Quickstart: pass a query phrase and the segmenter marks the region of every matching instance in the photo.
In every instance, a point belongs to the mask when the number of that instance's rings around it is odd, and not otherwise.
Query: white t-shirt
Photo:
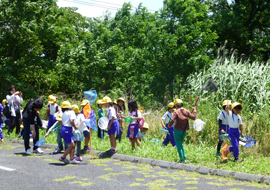
[[[66,126],[67,127],[72,127],[70,120],[75,120],[76,118],[75,112],[72,110],[68,110],[64,112],[62,116],[62,125]]]
[[[23,98],[19,97],[21,96],[16,95],[12,94],[14,95],[7,95],[6,98],[7,102],[8,100],[9,107],[11,111],[11,116],[15,117],[16,116],[15,109],[18,109],[21,105],[23,101]]]
[[[229,125],[228,119],[229,121],[229,116],[225,110],[224,110],[222,111],[221,111],[218,117],[219,120],[222,120],[222,124],[225,125]],[[230,116],[232,112],[230,110],[229,112]],[[226,120],[227,118],[227,122]]]
[[[48,104],[49,109],[49,113],[50,115],[54,115],[56,113],[61,113],[61,109],[60,106],[55,103],[54,105]],[[58,106],[58,111],[56,111],[56,109]]]
[[[164,120],[166,124],[169,123],[170,120],[172,116],[172,115],[173,114],[168,111],[163,115],[162,120]]]
[[[130,115],[128,116],[137,117],[142,117],[142,115],[140,111],[138,110],[136,111],[133,111],[128,114]],[[129,123],[131,124],[135,124],[139,121],[141,120],[139,120],[134,119]],[[137,112],[137,115],[136,113]]]
[[[229,117],[228,118],[230,128],[239,128],[240,125],[242,125],[242,120],[240,115],[238,115],[240,114],[236,115],[231,112]]]
[[[107,113],[107,117],[109,121],[114,117],[116,119],[117,119],[116,115],[116,111],[115,111],[114,107],[110,107],[106,109]]]

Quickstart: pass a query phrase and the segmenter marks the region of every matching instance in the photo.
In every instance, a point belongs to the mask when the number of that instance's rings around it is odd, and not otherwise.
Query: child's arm
[[[243,134],[242,125],[239,125],[239,129],[241,133],[241,136],[244,137],[245,137]]]
[[[72,128],[73,126],[76,131],[78,128],[75,124],[74,121],[76,120],[72,119],[74,120],[70,120],[70,122],[72,126]],[[90,128],[90,130],[91,130],[91,129]]]
[[[112,129],[111,128],[111,126],[113,122],[115,119],[116,118],[112,117],[111,121],[108,126],[108,130]]]
[[[50,134],[50,132],[56,128],[57,126],[58,128],[58,124],[59,122],[57,120],[58,123],[49,128],[48,132],[45,134],[45,138],[46,137]]]
[[[174,123],[176,119],[177,114],[175,113],[177,112],[174,112],[172,117],[168,125],[169,128],[171,128]]]
[[[219,119],[219,128],[222,134],[223,134],[227,133],[222,129],[222,120]]]
[[[162,118],[160,121],[162,125],[163,128],[166,129],[166,127]]]
[[[51,110],[47,109],[46,115],[46,119],[50,118],[49,117],[49,111]]]

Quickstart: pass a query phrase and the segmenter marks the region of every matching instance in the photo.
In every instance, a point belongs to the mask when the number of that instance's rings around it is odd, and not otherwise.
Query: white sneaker
[[[27,148],[26,154],[29,155],[31,154],[31,148],[29,148],[28,150]]]
[[[35,149],[37,150],[33,150],[33,153],[43,153],[45,151],[43,151],[39,148]]]
[[[59,159],[59,161],[65,162],[63,163],[68,164],[69,162],[70,161],[66,158],[64,159],[63,160],[61,156]]]
[[[77,161],[74,157],[74,159],[69,161],[69,164],[79,164],[81,162]]]

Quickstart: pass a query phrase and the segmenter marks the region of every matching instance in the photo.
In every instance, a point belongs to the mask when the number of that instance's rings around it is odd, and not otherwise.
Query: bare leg
[[[110,139],[111,147],[115,149],[116,149],[116,142],[115,135],[111,134],[113,135],[109,135]]]
[[[66,158],[67,155],[70,154],[70,159],[73,159],[74,157],[74,150],[75,146],[73,141],[72,143],[69,143],[69,145],[68,149],[65,150],[67,151],[65,151],[63,156],[61,157]],[[73,150],[73,155],[72,153]]]

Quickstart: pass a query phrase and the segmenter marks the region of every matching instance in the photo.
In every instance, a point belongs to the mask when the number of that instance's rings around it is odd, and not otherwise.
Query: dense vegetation
[[[135,97],[147,106],[153,105],[157,102],[164,104],[178,96],[180,91],[189,87],[186,79],[193,73],[202,69],[209,69],[218,55],[218,48],[225,44],[224,49],[235,49],[235,59],[246,58],[251,60],[245,65],[257,60],[268,61],[270,40],[269,36],[270,14],[270,4],[267,0],[233,1],[230,5],[224,0],[203,1],[193,0],[165,0],[163,8],[159,12],[152,13],[140,4],[133,14],[131,4],[125,3],[113,18],[109,13],[100,18],[86,18],[77,13],[75,8],[59,8],[54,0],[1,0],[0,5],[0,86],[1,98],[5,97],[7,88],[12,84],[16,85],[23,93],[26,99],[50,93],[62,92],[66,94],[73,94],[83,90],[94,88],[98,91],[106,93],[110,90],[117,89],[129,97]]]

